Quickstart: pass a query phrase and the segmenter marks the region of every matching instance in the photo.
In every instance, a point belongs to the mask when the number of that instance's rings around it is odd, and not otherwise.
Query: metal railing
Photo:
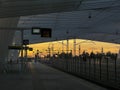
[[[27,62],[23,63],[19,62],[20,63],[12,62],[7,62],[3,63],[0,63],[0,73],[7,73],[5,74],[10,73],[23,73],[30,72],[29,65]]]
[[[41,62],[48,65],[64,71],[78,76],[80,77],[91,81],[105,86],[108,87],[116,89],[120,89],[120,60],[118,60],[114,59],[114,60],[108,57],[109,58],[87,58],[85,61],[84,59],[79,57],[79,58],[63,59],[58,59],[60,58],[54,59],[53,58],[49,60],[41,60]]]

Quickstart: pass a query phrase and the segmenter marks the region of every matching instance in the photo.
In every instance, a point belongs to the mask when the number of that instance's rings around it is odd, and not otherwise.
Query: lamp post
[[[23,42],[24,36],[23,38],[24,30],[21,30],[21,48],[22,46],[21,51],[21,61],[23,64]]]
[[[79,44],[79,56],[81,53],[81,46]]]
[[[64,46],[66,46],[66,50],[64,51],[68,52],[69,50],[69,42],[68,40],[66,45],[64,42],[64,41],[60,42],[57,43],[61,43],[62,47],[61,45],[62,49],[63,50],[61,50],[63,54],[64,50]]]
[[[68,56],[69,48],[69,39],[67,37],[67,43],[66,48],[67,54]]]
[[[95,42],[90,41],[88,40],[82,41],[78,43],[77,44],[75,38],[74,41],[74,54],[76,57],[76,45],[79,45],[79,56],[81,52],[81,44],[84,43],[91,43],[95,45],[96,45]]]
[[[38,50],[34,51],[33,52],[35,58],[35,62],[38,60],[39,56],[39,55],[41,52],[37,49]]]
[[[64,51],[64,45],[63,47],[64,42],[62,40],[62,54]]]
[[[75,37],[73,44],[74,42],[74,47],[73,45],[74,49],[74,56],[76,56],[76,39]]]

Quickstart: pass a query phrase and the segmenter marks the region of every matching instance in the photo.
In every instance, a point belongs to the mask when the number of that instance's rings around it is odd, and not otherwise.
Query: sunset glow
[[[34,57],[34,56],[38,49],[39,51],[40,56],[42,56],[47,55],[50,50],[51,54],[60,53],[64,51],[66,53],[67,51],[67,47],[69,50],[68,52],[72,51],[73,56],[74,55],[76,54],[77,56],[80,52],[80,54],[84,51],[88,52],[89,53],[93,51],[94,53],[101,52],[102,48],[104,53],[105,53],[109,51],[113,53],[118,53],[119,49],[120,49],[120,45],[118,44],[109,43],[94,41],[89,40],[77,39],[70,39],[68,42],[69,44],[67,45],[67,40],[57,41],[48,42],[42,43],[32,44],[28,46],[33,48],[33,51],[29,51],[28,54],[29,57]]]

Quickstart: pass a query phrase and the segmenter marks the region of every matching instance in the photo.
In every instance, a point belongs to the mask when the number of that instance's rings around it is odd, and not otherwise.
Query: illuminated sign
[[[39,34],[40,36],[40,28],[36,27],[33,27],[32,30],[32,34],[34,35],[38,35]]]
[[[51,37],[53,35],[51,35],[52,33],[52,29],[50,28],[45,28],[33,27],[32,30],[32,34],[35,35],[41,35],[41,37]]]

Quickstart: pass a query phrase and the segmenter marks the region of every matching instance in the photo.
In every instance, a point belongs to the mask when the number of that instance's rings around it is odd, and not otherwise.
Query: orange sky
[[[87,40],[80,39],[76,39],[76,54],[80,53],[79,52],[79,44],[81,49],[80,52],[82,53],[85,49],[85,51],[90,52],[92,51],[96,53],[97,52],[101,52],[102,46],[104,50],[104,52],[112,51],[110,52],[118,53],[120,46],[119,44],[108,43],[95,41]],[[34,55],[38,49],[40,51],[41,55],[44,55],[48,53],[48,48],[50,48],[52,53],[62,52],[63,49],[65,53],[66,52],[67,42],[67,40],[63,40],[64,45],[63,43],[62,45],[62,41],[57,41],[51,42],[41,43],[33,44],[29,45],[29,47],[33,47],[33,51],[29,51],[28,54],[28,56],[34,56]],[[74,39],[70,39],[69,42],[69,50],[72,50],[73,56],[74,54],[74,44],[75,40]]]

